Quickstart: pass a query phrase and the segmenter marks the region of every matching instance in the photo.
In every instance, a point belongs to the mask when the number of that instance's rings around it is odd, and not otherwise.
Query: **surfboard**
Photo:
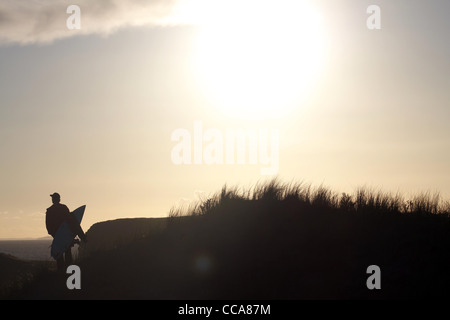
[[[59,258],[64,252],[72,246],[73,240],[75,236],[72,232],[68,224],[65,220],[58,229],[52,242],[51,247],[51,255],[55,260]],[[82,220],[85,211],[86,205],[83,205],[70,213],[75,217],[76,221],[80,224]]]

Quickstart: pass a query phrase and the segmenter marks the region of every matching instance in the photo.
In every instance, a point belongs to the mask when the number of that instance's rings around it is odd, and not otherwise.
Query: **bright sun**
[[[196,50],[196,69],[201,85],[215,106],[219,107],[222,112],[235,117],[258,119],[263,118],[271,118],[283,115],[292,108],[299,107],[307,96],[322,69],[324,57],[324,36],[320,17],[316,11],[303,0],[229,0],[216,2],[207,9],[208,18],[204,20],[200,30]]]

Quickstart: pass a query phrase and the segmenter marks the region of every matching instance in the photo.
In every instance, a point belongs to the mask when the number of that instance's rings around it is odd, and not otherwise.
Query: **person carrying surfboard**
[[[46,214],[46,227],[48,232],[54,239],[57,231],[64,221],[66,221],[74,235],[79,237],[83,242],[86,242],[86,236],[80,225],[70,213],[70,211],[66,205],[60,203],[61,198],[59,194],[55,192],[49,196],[51,196],[53,205],[47,209]],[[56,259],[58,271],[64,271],[67,266],[71,265],[73,260],[70,246],[67,250]]]

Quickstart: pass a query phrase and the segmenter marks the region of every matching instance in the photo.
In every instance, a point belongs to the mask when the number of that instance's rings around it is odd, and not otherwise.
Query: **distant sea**
[[[0,252],[8,254],[16,257],[21,259],[30,260],[52,260],[50,253],[50,247],[52,240],[50,239],[43,240],[0,240]]]

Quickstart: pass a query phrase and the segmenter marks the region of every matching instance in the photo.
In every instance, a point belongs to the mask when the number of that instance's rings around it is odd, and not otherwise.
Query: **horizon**
[[[450,201],[450,110],[449,106],[450,42],[446,33],[450,26],[446,14],[450,9],[450,3],[443,0],[421,1],[360,1],[342,0],[331,3],[324,0],[239,1],[209,0],[150,1],[145,4],[132,0],[116,3],[112,0],[93,5],[86,0],[53,2],[15,0],[0,3],[0,179],[0,240],[46,237],[45,212],[51,205],[50,193],[57,192],[71,211],[82,205],[88,205],[82,225],[85,232],[96,222],[135,217],[167,217],[171,208],[202,199],[217,192],[225,185],[245,188],[278,177],[281,182],[304,182],[328,187],[334,191],[353,194],[358,187],[364,186],[404,195],[406,199],[422,192],[440,193],[442,199]]]
[[[50,241],[53,239],[49,234],[48,236],[33,238],[34,237],[26,238],[0,238],[0,241]]]

